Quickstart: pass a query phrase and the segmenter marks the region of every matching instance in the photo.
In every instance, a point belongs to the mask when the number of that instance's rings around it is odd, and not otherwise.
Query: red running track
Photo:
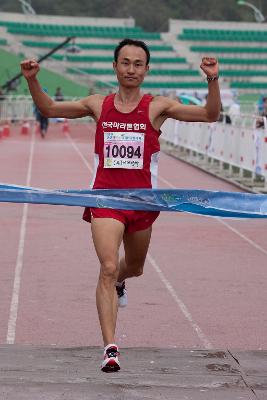
[[[267,262],[266,221],[246,220],[222,220],[179,213],[169,213],[163,212],[153,227],[153,236],[144,274],[141,278],[128,280],[129,306],[119,312],[117,342],[122,347],[141,346],[195,348],[267,349],[267,319],[265,307],[267,300]],[[95,303],[95,289],[99,268],[91,240],[90,225],[81,220],[82,209],[77,207],[4,204],[0,205],[1,228],[0,233],[1,252],[0,287],[0,343],[69,346],[102,345]],[[48,188],[87,188],[92,174],[94,125],[72,125],[69,136],[62,134],[61,125],[52,125],[45,141],[35,134],[24,136],[20,135],[19,128],[12,128],[11,137],[0,140],[0,182]],[[229,191],[236,191],[235,187],[162,153],[159,172],[159,187],[194,188]]]

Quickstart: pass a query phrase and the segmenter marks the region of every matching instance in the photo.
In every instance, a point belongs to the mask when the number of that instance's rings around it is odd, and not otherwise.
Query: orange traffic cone
[[[9,123],[5,123],[3,127],[3,131],[2,135],[3,137],[7,137],[10,136],[10,128]]]
[[[70,132],[69,127],[68,121],[66,118],[63,123],[62,132],[64,133],[68,133]]]
[[[24,135],[28,135],[28,133],[29,135],[30,125],[28,121],[24,121],[21,127],[21,129],[20,133]]]

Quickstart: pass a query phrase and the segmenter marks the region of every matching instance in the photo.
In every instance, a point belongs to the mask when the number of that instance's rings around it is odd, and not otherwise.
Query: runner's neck
[[[130,106],[137,105],[140,101],[143,96],[143,95],[141,92],[140,88],[135,89],[137,90],[130,88],[132,89],[126,90],[121,90],[121,88],[117,94],[116,92],[115,98],[114,100],[117,105],[121,106],[125,106],[129,105]]]

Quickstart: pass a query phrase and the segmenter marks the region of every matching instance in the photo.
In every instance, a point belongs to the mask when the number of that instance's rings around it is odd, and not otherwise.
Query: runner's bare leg
[[[117,294],[115,288],[115,284],[117,280],[119,271],[119,248],[123,238],[124,230],[124,224],[112,218],[94,218],[91,223],[92,235],[94,244],[100,263],[100,271],[98,283],[96,291],[96,300],[100,324],[103,336],[104,346],[114,342],[117,314]]]
[[[118,282],[121,282],[126,279],[132,277],[136,277],[142,275],[145,261],[150,242],[152,230],[152,226],[144,230],[131,233],[125,233],[123,237],[124,247],[125,251],[125,255],[120,261],[120,266],[119,271]]]

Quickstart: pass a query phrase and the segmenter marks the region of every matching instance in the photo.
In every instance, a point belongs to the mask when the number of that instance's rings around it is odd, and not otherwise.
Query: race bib
[[[143,169],[144,139],[144,133],[132,132],[109,132],[104,134],[104,168],[115,168],[138,169]]]

